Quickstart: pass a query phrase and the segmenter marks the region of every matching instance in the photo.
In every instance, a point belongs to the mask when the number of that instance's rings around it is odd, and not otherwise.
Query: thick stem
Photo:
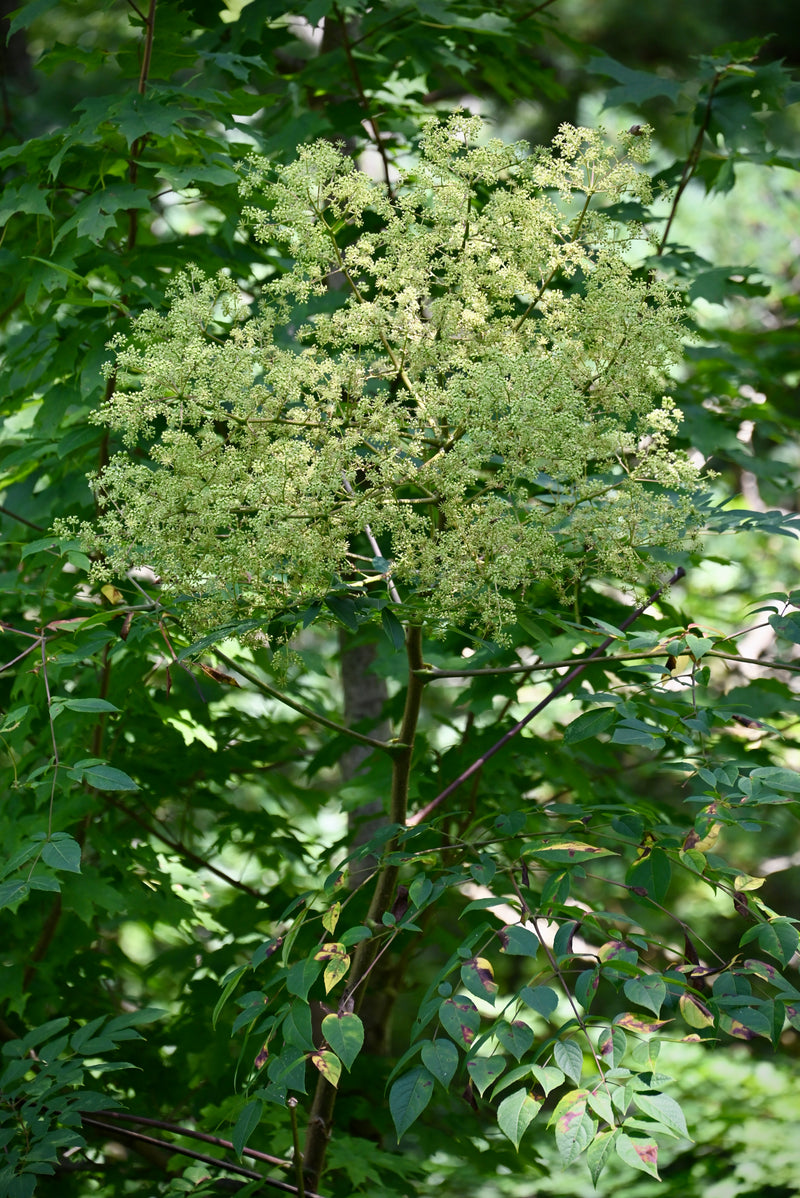
[[[402,826],[407,822],[408,794],[415,736],[425,683],[416,673],[423,665],[421,628],[412,625],[406,631],[406,648],[409,668],[404,713],[400,731],[398,750],[393,759],[389,819],[391,823]],[[316,1191],[323,1170],[326,1150],[331,1131],[337,1090],[320,1075],[317,1084],[309,1116],[303,1163],[306,1186]],[[352,1000],[352,1010],[357,1011],[363,1003],[368,987],[365,980],[377,956],[377,943],[374,938],[360,942],[355,953],[348,986],[343,1001]],[[383,914],[391,907],[397,882],[398,866],[387,863],[377,876],[366,922],[370,926],[379,925]],[[386,847],[386,853],[391,854],[398,845],[394,838]]]

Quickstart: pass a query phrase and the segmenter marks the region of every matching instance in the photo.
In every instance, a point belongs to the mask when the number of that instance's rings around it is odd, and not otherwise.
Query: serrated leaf
[[[452,1041],[444,1037],[439,1036],[435,1040],[426,1042],[422,1048],[422,1062],[434,1077],[447,1089],[455,1073],[458,1063],[458,1049]]]
[[[231,1135],[231,1139],[236,1155],[241,1161],[243,1150],[249,1138],[259,1123],[263,1114],[264,1104],[262,1100],[254,1100],[247,1103],[239,1114],[236,1124]]]
[[[467,1062],[467,1071],[477,1090],[482,1096],[488,1086],[496,1082],[505,1070],[506,1058],[499,1056],[482,1058],[478,1057]]]
[[[565,1080],[565,1075],[561,1070],[553,1066],[546,1066],[532,1065],[531,1072],[541,1086],[546,1096],[554,1089],[561,1085]]]
[[[625,1164],[649,1174],[660,1181],[657,1167],[658,1147],[655,1141],[651,1139],[635,1138],[628,1136],[625,1132],[620,1132],[615,1143],[615,1149],[618,1156]]]
[[[616,1140],[619,1134],[618,1128],[599,1133],[594,1139],[587,1149],[587,1163],[595,1188],[600,1176],[613,1153]]]
[[[363,1024],[359,1016],[354,1013],[345,1012],[341,1014],[334,1013],[326,1016],[322,1022],[322,1032],[329,1046],[349,1071],[363,1045],[364,1039],[364,1031]]]
[[[398,1142],[402,1136],[413,1124],[430,1102],[434,1087],[434,1078],[424,1066],[419,1066],[395,1081],[391,1088],[389,1098],[390,1111],[395,1126]]]
[[[562,1070],[565,1075],[577,1085],[580,1081],[583,1067],[583,1054],[579,1045],[573,1040],[559,1040],[554,1043],[553,1055],[556,1066]]]
[[[509,1095],[500,1102],[497,1112],[498,1125],[503,1133],[514,1145],[515,1149],[519,1151],[519,1144],[524,1133],[542,1106],[541,1102],[533,1099],[524,1087]]]
[[[45,842],[42,851],[42,858],[45,863],[54,869],[75,873],[80,873],[81,849],[77,841],[70,836],[64,836]]]
[[[588,1145],[594,1135],[596,1124],[586,1110],[588,1094],[587,1090],[574,1090],[563,1096],[557,1105],[550,1121],[555,1127],[556,1145],[563,1165],[566,1166],[572,1163]]]
[[[678,1103],[668,1095],[661,1093],[656,1094],[640,1093],[635,1093],[633,1097],[634,1102],[641,1112],[656,1120],[665,1128],[681,1138],[690,1139],[684,1115]]]

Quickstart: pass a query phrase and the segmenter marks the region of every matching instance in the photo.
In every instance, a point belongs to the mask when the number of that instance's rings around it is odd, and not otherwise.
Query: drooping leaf
[[[480,1015],[472,1000],[462,994],[444,999],[439,1008],[439,1019],[445,1030],[455,1043],[463,1048],[468,1049],[475,1037],[480,1025]]]
[[[658,1173],[658,1147],[655,1140],[630,1136],[624,1132],[619,1132],[614,1146],[618,1156],[625,1164],[649,1174],[657,1179],[661,1180]]]
[[[362,1048],[364,1040],[364,1031],[363,1024],[359,1016],[351,1011],[339,1014],[334,1013],[326,1016],[322,1022],[322,1031],[329,1046],[349,1071]]]
[[[535,1100],[525,1088],[520,1088],[509,1095],[500,1102],[497,1112],[498,1125],[503,1133],[514,1145],[517,1150],[524,1133],[542,1106],[541,1102]]]
[[[395,1127],[398,1141],[413,1124],[430,1102],[434,1086],[434,1077],[422,1066],[418,1066],[395,1081],[391,1088],[389,1098],[390,1110]]]
[[[455,1073],[458,1063],[458,1050],[455,1044],[446,1037],[438,1036],[435,1040],[426,1042],[422,1048],[422,1062],[434,1077],[447,1089]]]

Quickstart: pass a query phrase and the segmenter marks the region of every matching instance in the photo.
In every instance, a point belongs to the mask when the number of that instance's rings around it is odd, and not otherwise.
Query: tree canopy
[[[600,19],[590,4],[448,1],[221,5],[35,0],[8,14],[0,168],[3,418],[0,443],[4,663],[1,678],[0,1195],[147,1194],[456,1195],[643,1194],[794,1193],[798,1150],[791,1141],[800,1012],[797,972],[797,515],[797,276],[785,244],[766,228],[796,184],[798,85],[749,12],[681,9],[664,44],[620,2]],[[730,196],[735,228],[721,232],[705,214]]]

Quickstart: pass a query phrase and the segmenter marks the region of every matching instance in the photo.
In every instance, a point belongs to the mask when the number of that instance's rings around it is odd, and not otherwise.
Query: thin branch
[[[482,767],[492,757],[498,752],[560,694],[595,660],[602,655],[605,650],[616,638],[610,635],[587,657],[560,679],[547,696],[456,779],[420,810],[407,820],[407,826],[412,827],[418,825],[451,794]],[[660,587],[619,626],[622,632],[637,620],[666,589],[685,575],[684,567],[679,567],[665,584]]]
[[[709,94],[698,133],[686,161],[673,201],[661,241],[656,252],[656,257],[662,257],[681,198],[697,168],[702,151],[704,139],[710,123],[714,94],[717,87],[723,76],[718,72],[714,76],[709,88]]]
[[[127,1112],[112,1109],[96,1112],[96,1116],[103,1119],[114,1119],[154,1127],[232,1151],[234,1151],[234,1146],[231,1141],[163,1120],[131,1114]],[[286,1169],[291,1168],[291,1162],[256,1150],[244,1147],[241,1155]]]
[[[373,140],[382,162],[387,192],[390,200],[394,194],[391,179],[390,164],[376,119],[372,116],[358,68],[347,31],[347,24],[340,11],[338,5],[334,2],[332,10],[340,27],[343,46],[353,82],[355,86],[359,103],[365,114],[366,122],[372,130]]]
[[[385,742],[357,732],[322,715],[271,686],[257,675],[241,665],[236,663],[220,650],[214,648],[213,652],[220,661],[249,681],[258,689],[279,701],[312,721],[371,748],[394,754],[403,750],[406,746],[396,742]]]
[[[107,1123],[93,1116],[82,1114],[82,1123],[99,1129],[115,1136],[121,1136],[143,1144],[147,1144],[165,1150],[169,1153],[183,1156],[251,1180],[259,1181],[261,1185],[292,1194],[298,1194],[297,1188],[289,1183],[267,1177],[254,1171],[187,1148],[179,1147],[169,1142],[111,1123]],[[312,1194],[307,1191],[304,1198],[322,1198],[317,1194]]]
[[[4,515],[19,522],[28,527],[37,531],[43,532],[47,531],[45,528],[12,511],[3,505],[0,505],[0,514]]]
[[[375,557],[383,558],[384,556],[368,522],[364,527],[365,534],[373,551]],[[398,591],[388,572],[387,571],[385,578],[387,585],[387,589],[392,602],[399,605],[401,601]],[[344,476],[343,481],[345,489],[352,497],[354,495],[354,491],[348,479]]]
[[[266,897],[254,888],[232,877],[186,846],[180,841],[174,839],[139,815],[118,799],[112,797],[111,792],[105,792],[103,796],[104,802],[116,808],[164,844],[183,857],[218,877],[228,885],[241,891],[259,901],[266,902]]]

